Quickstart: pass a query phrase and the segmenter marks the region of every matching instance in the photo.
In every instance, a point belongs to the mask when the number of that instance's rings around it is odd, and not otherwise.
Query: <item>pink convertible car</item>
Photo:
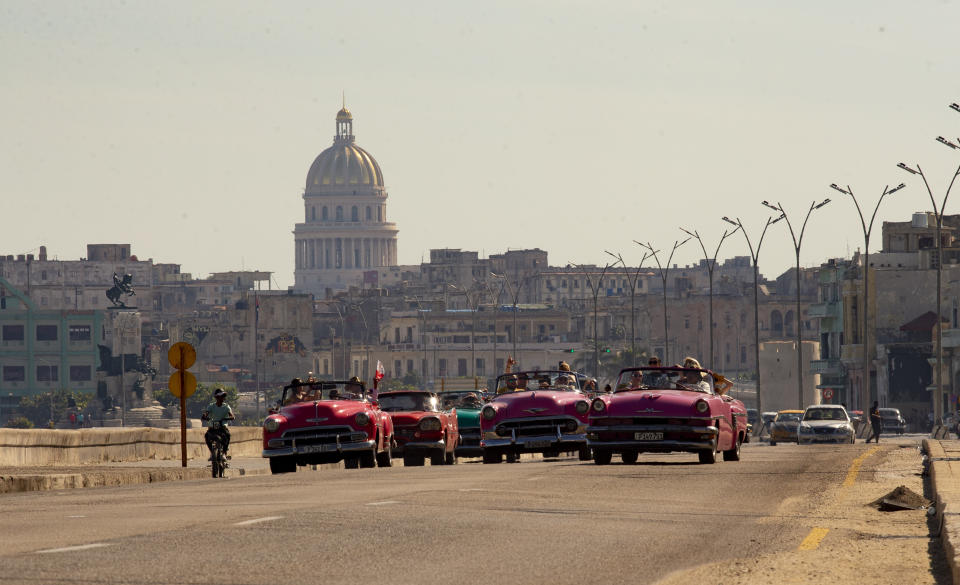
[[[618,453],[625,463],[636,463],[639,453],[689,452],[698,454],[700,463],[714,464],[717,452],[722,452],[725,461],[739,461],[740,448],[747,435],[747,413],[743,403],[717,391],[713,373],[705,369],[682,368],[644,368],[621,370],[614,392],[597,397],[591,404],[587,437],[596,464],[605,465],[611,462],[613,454]]]
[[[497,395],[480,410],[481,442],[484,463],[500,463],[506,455],[507,462],[515,462],[522,453],[541,453],[546,457],[556,456],[563,452],[577,452],[581,461],[590,459],[590,450],[586,443],[585,431],[590,405],[588,398],[581,389],[575,373],[557,370],[546,371],[540,370],[501,375],[497,380]]]

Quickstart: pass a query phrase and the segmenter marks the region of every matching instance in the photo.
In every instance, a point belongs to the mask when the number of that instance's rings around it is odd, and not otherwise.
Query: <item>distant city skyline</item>
[[[754,239],[769,214],[759,201],[780,202],[798,229],[810,204],[828,197],[833,201],[811,215],[800,256],[803,267],[851,254],[864,245],[859,220],[851,200],[828,185],[851,186],[863,206],[872,208],[886,185],[908,184],[882,203],[870,248],[880,250],[882,221],[904,221],[931,206],[922,182],[896,168],[898,161],[924,167],[939,202],[960,160],[960,152],[935,143],[935,137],[960,138],[960,115],[947,106],[960,100],[960,65],[954,57],[960,3],[824,2],[785,5],[760,2],[688,3],[575,2],[560,0],[471,4],[432,2],[350,4],[226,2],[158,6],[136,3],[0,2],[0,61],[9,91],[0,94],[0,187],[5,205],[0,254],[34,253],[45,244],[51,257],[80,259],[89,243],[129,243],[138,258],[177,263],[195,276],[241,269],[273,271],[278,289],[294,284],[294,224],[303,220],[303,187],[311,161],[333,142],[335,115],[344,98],[354,116],[356,141],[380,162],[390,199],[388,220],[398,224],[398,263],[419,264],[433,248],[458,248],[488,254],[526,248],[546,249],[551,265],[609,262],[608,249],[635,267],[643,255],[635,239],[665,250],[697,229],[712,253],[726,226],[721,216],[740,217]],[[761,273],[772,279],[795,265],[794,248],[782,222],[769,231],[760,259]],[[741,234],[725,240],[717,260],[749,254]],[[690,241],[673,258],[680,266],[699,263],[703,252]],[[960,212],[956,194],[944,212]]]

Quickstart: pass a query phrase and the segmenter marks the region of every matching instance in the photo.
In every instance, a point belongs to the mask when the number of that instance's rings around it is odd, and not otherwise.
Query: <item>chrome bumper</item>
[[[328,443],[309,445],[297,445],[295,440],[292,446],[262,450],[262,456],[266,458],[283,456],[337,453],[342,453],[371,450],[376,448],[376,441],[368,440],[369,441],[340,443],[338,440],[336,443]]]
[[[555,434],[517,437],[514,430],[509,437],[501,437],[492,432],[485,433],[480,446],[484,448],[515,447],[524,450],[561,449],[567,447],[573,447],[578,448],[586,443],[586,437],[585,433]]]
[[[446,443],[443,439],[436,441],[414,441],[403,443],[398,442],[393,451],[399,454],[408,451],[431,451],[446,448]]]
[[[680,426],[662,425],[624,425],[615,427],[605,426],[592,426],[587,428],[587,444],[592,448],[601,448],[656,452],[677,451],[697,451],[716,448],[719,432],[716,426],[696,426],[684,425]],[[609,441],[600,440],[597,435],[605,432],[661,432],[665,433],[674,432],[696,433],[702,435],[700,439],[623,440]]]

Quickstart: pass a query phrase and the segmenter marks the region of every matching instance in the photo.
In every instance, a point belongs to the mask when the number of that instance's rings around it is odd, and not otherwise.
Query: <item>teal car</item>
[[[447,391],[438,393],[443,408],[448,409],[452,407],[456,407],[460,439],[455,453],[457,457],[482,457],[482,451],[480,444],[481,435],[480,424],[480,411],[483,406],[483,394],[479,391]]]

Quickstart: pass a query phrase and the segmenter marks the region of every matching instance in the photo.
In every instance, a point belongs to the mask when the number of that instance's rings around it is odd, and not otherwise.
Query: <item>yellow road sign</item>
[[[174,369],[189,369],[196,361],[196,351],[193,346],[185,342],[177,342],[168,349],[168,358],[169,362]]]
[[[187,371],[182,371],[183,379],[183,383],[181,388],[181,372],[173,372],[169,379],[169,389],[172,395],[179,398],[183,389],[184,393],[183,398],[188,398],[196,391],[197,385],[197,379],[193,374]]]

